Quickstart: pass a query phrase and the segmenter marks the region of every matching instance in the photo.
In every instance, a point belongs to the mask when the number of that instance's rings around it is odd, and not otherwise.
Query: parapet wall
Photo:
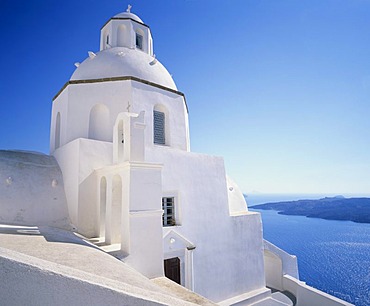
[[[68,305],[72,306],[87,305],[130,305],[134,306],[159,305],[194,305],[191,303],[185,302],[159,292],[148,291],[129,285],[78,270],[5,249],[0,247],[0,277],[3,281],[0,284],[1,305]]]
[[[296,306],[310,306],[314,305],[337,306],[351,306],[352,304],[344,301],[331,295],[325,293],[321,291],[307,285],[303,282],[293,277],[288,275],[283,275],[283,285],[284,289],[292,293],[296,296],[297,302]]]
[[[20,151],[8,151],[0,150],[0,222],[4,224],[29,225],[40,225],[51,226],[66,229],[70,228],[67,205],[64,189],[62,173],[54,157],[39,153]]]

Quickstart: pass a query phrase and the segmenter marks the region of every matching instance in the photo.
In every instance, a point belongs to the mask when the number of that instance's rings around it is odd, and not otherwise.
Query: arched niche
[[[89,127],[88,138],[97,140],[106,141],[111,141],[112,135],[112,128],[110,125],[110,114],[109,110],[105,105],[101,104],[96,104],[90,111],[89,123]]]
[[[61,117],[60,112],[58,112],[56,117],[55,130],[55,140],[54,138],[55,144],[54,148],[55,150],[58,149],[60,146],[60,133],[61,133],[60,129],[61,121]]]
[[[153,141],[155,144],[164,145],[170,145],[170,134],[169,117],[169,113],[167,109],[164,105],[160,104],[156,104],[153,109]]]
[[[122,24],[121,23],[118,27],[117,32],[117,46],[120,47],[130,47],[130,36],[129,31],[126,25]]]

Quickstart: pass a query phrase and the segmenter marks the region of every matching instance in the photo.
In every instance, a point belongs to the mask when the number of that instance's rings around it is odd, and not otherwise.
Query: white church
[[[154,55],[151,29],[136,15],[130,12],[130,5],[127,11],[110,18],[100,30],[100,52],[88,52],[88,57],[81,63],[76,63],[76,69],[70,78],[53,99],[50,134],[50,156],[39,153],[19,151],[0,151],[0,287],[0,304],[9,305],[282,305],[314,306],[351,305],[308,286],[298,279],[297,259],[263,239],[261,218],[259,213],[249,211],[242,193],[236,184],[227,176],[222,158],[190,151],[188,112],[185,95],[178,90],[172,77]]]

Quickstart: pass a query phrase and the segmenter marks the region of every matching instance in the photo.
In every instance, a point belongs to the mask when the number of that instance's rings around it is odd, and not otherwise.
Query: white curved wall
[[[228,200],[230,215],[248,211],[247,206],[247,204],[243,195],[237,184],[228,176],[226,177],[227,183]]]
[[[64,191],[63,177],[59,167],[54,157],[39,153],[19,151],[0,151],[0,201],[1,205],[0,218],[2,223],[25,225],[45,225],[63,228],[70,229],[70,224],[66,199]]]

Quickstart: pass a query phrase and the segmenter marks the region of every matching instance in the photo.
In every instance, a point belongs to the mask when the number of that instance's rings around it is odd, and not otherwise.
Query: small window
[[[163,112],[157,111],[154,110],[153,113],[154,124],[153,128],[154,132],[154,143],[156,144],[160,144],[165,145],[165,115]]]
[[[137,33],[136,34],[136,48],[141,49],[142,51],[143,47],[143,36]]]
[[[163,222],[163,226],[175,226],[176,224],[175,216],[174,197],[163,197],[162,200],[163,217],[162,218]]]
[[[109,35],[107,35],[106,40],[106,44],[109,45]]]

